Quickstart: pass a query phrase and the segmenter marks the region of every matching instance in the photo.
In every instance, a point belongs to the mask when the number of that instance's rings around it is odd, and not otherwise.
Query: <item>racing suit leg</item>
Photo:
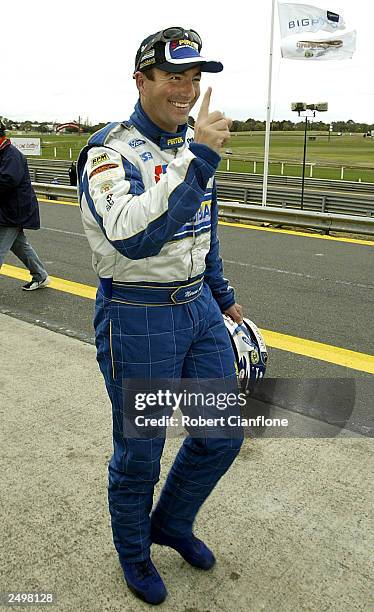
[[[157,505],[152,515],[152,523],[158,528],[174,537],[184,537],[191,534],[194,520],[202,504],[228,469],[238,454],[243,441],[243,431],[241,427],[232,427],[225,430],[225,437],[220,438],[216,435],[212,437],[208,435],[203,438],[188,436],[181,447],[168,476]],[[225,379],[233,383],[226,388],[238,392],[234,362],[235,360],[229,337],[218,306],[211,294],[209,287],[205,286],[203,294],[204,300],[197,300],[190,305],[195,311],[195,318],[201,321],[200,329],[186,357],[181,377],[198,379],[209,378]]]
[[[157,379],[180,379],[184,358],[193,340],[194,324],[189,309],[189,304],[155,307],[131,306],[108,299],[99,290],[97,295],[95,321],[97,357],[112,405],[113,423],[113,455],[109,464],[109,479],[108,496],[114,543],[121,561],[132,562],[141,561],[149,558],[150,538],[150,512],[152,507],[154,487],[159,478],[161,456],[166,436],[158,433],[150,439],[125,435],[123,423],[123,414],[129,397],[124,389],[126,379],[151,380],[157,384]]]

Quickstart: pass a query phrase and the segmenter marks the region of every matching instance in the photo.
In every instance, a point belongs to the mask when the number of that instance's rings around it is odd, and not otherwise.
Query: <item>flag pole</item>
[[[273,51],[274,41],[274,22],[275,4],[275,0],[272,0],[271,30],[270,39],[269,73],[268,82],[268,91],[267,114],[266,122],[265,143],[264,163],[263,182],[263,189],[262,206],[266,206],[268,181],[269,161],[270,133],[271,119],[271,108],[272,86]]]

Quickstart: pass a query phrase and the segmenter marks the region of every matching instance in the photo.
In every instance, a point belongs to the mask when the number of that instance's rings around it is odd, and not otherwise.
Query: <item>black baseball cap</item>
[[[214,60],[208,59],[200,55],[202,43],[198,34],[192,30],[177,27],[165,29],[147,37],[142,42],[137,52],[135,60],[135,71],[145,71],[150,68],[155,67],[167,72],[183,72],[195,66],[199,65],[202,71],[216,73],[223,70],[223,66],[221,62]]]

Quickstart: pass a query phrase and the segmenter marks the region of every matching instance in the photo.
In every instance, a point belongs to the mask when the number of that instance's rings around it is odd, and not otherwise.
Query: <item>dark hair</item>
[[[145,75],[147,79],[153,81],[155,80],[154,67],[152,67],[145,70],[140,71]]]

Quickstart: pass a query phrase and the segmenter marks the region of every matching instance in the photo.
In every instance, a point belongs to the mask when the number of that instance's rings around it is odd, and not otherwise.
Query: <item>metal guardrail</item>
[[[219,216],[228,219],[233,219],[242,221],[253,221],[274,224],[280,226],[289,226],[318,229],[323,230],[326,234],[332,231],[359,234],[374,235],[374,218],[367,218],[355,215],[346,215],[325,213],[301,210],[291,210],[268,206],[245,205],[237,202],[219,202]]]
[[[68,169],[72,162],[77,160],[54,159],[50,159],[37,157],[27,157],[29,167],[37,166],[38,167],[49,167],[64,168]]]
[[[76,187],[62,185],[47,183],[38,183],[32,182],[32,185],[37,196],[45,197],[48,199],[58,199],[78,202],[78,195]]]
[[[309,161],[305,164],[308,166],[312,165],[316,167],[321,167],[335,169],[349,169],[369,171],[374,171],[373,165],[360,165],[341,162],[337,163],[333,161],[319,160],[316,162],[311,162]],[[223,153],[221,156],[222,160],[226,160],[241,161],[254,164],[264,164],[264,157],[252,157],[254,156],[243,153]],[[290,165],[302,165],[301,159],[281,158],[269,158],[269,164]]]
[[[219,216],[225,218],[243,222],[248,221],[265,222],[280,225],[319,229],[327,233],[331,231],[374,235],[374,217],[310,211],[268,206],[267,207],[236,202],[219,201]],[[37,195],[55,199],[60,198],[72,201],[77,201],[77,191],[75,187],[37,183],[32,184]]]
[[[45,183],[50,182],[53,180],[57,180],[59,185],[70,185],[68,170],[73,160],[61,160],[39,159],[35,159],[27,158],[31,180],[32,182],[39,183]]]
[[[68,173],[71,161],[67,160],[28,159],[28,165],[32,182],[46,183],[57,179],[58,183],[62,185],[70,185]],[[374,183],[348,181],[340,180],[329,180],[310,178],[305,178],[305,185],[306,189],[318,189],[350,192],[353,191],[362,194],[374,194]],[[234,184],[241,183],[250,186],[256,183],[262,186],[263,176],[259,174],[241,173],[218,171],[216,174],[217,181],[222,181]],[[277,187],[280,189],[284,187],[296,188],[301,186],[301,178],[297,177],[276,175],[269,175],[268,180],[269,187]]]
[[[306,191],[304,195],[304,209],[314,211],[325,213],[332,213],[354,215],[374,216],[374,197],[355,194],[348,196],[337,194],[330,194],[326,191],[316,192]],[[237,201],[244,204],[261,204],[262,200],[262,185],[249,185],[245,183],[238,183],[224,182],[218,179],[217,184],[218,199],[222,200]],[[282,190],[274,188],[268,189],[267,196],[267,205],[272,206],[278,206],[284,208],[300,208],[300,193],[295,190]]]
[[[322,189],[341,191],[357,191],[361,193],[374,194],[374,183],[339,180],[334,180],[311,178],[305,178],[305,188]],[[256,183],[262,185],[263,179],[263,175],[259,174],[241,173],[221,171],[216,171],[216,179],[228,182],[236,183],[238,182],[251,184]],[[301,177],[297,177],[281,175],[268,175],[268,186],[291,187],[301,187],[302,180]]]

